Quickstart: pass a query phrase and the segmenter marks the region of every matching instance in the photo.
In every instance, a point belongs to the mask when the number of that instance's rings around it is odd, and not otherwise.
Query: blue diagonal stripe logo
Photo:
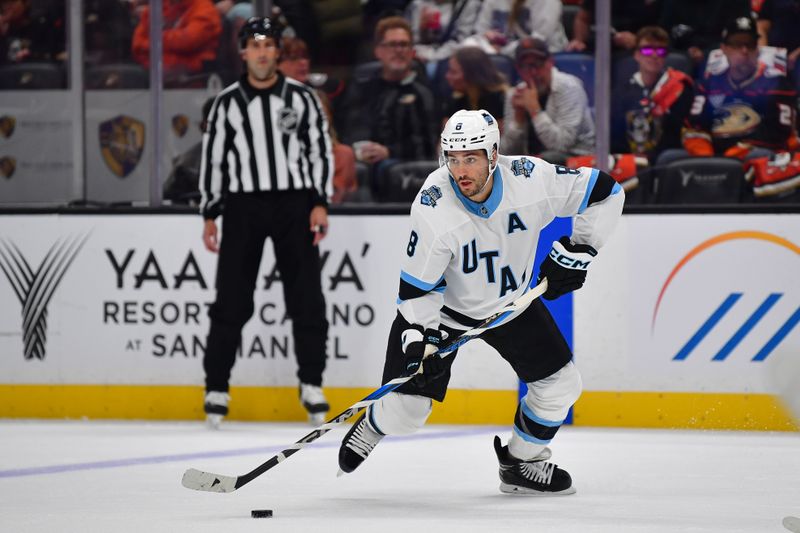
[[[16,245],[12,242],[0,239],[0,267],[9,281],[15,294],[22,306],[22,330],[25,359],[44,359],[46,347],[48,305],[54,293],[69,267],[88,238],[88,234],[81,236],[59,239],[48,251],[41,263],[35,271]]]
[[[713,357],[712,361],[724,361],[742,341],[756,326],[782,297],[783,293],[771,293],[757,308]],[[701,326],[673,358],[673,360],[685,360],[705,338],[739,300],[743,293],[731,293]],[[799,307],[768,341],[751,360],[756,363],[765,360],[772,352],[800,321],[800,309]]]
[[[674,357],[673,360],[685,360],[695,348],[727,313],[739,299],[743,293],[731,293],[700,328],[681,349]]]

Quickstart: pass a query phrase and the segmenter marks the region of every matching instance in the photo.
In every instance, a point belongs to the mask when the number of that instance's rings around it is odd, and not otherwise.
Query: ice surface
[[[192,467],[228,475],[244,474],[311,430],[302,424],[227,423],[220,432],[209,431],[200,423],[172,423],[0,420],[0,532],[253,532],[258,531],[419,533],[505,531],[586,533],[591,532],[783,532],[783,517],[800,515],[800,434],[692,431],[562,428],[552,444],[554,462],[571,472],[578,493],[572,496],[536,498],[501,494],[491,439],[496,432],[507,441],[509,427],[465,426],[429,426],[412,437],[384,439],[358,471],[337,479],[337,450],[346,427],[333,431],[233,494],[205,493],[184,489],[179,482],[185,469]],[[273,518],[252,519],[251,509],[273,509]]]

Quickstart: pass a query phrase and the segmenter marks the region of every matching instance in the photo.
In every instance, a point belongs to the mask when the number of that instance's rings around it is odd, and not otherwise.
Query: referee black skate
[[[326,361],[328,325],[320,279],[319,241],[325,237],[328,226],[327,207],[332,190],[333,160],[326,115],[314,90],[285,77],[277,69],[282,29],[269,19],[256,17],[248,20],[239,33],[241,54],[248,70],[239,81],[224,89],[215,99],[204,134],[200,181],[202,197],[201,210],[204,221],[203,241],[208,250],[219,253],[216,283],[216,299],[208,312],[211,323],[203,362],[206,378],[205,410],[208,424],[215,429],[228,412],[230,376],[241,337],[241,329],[254,312],[253,295],[265,240],[271,238],[283,286],[286,309],[291,318],[294,347],[298,364],[299,398],[312,423],[322,423],[329,408],[321,387]],[[224,235],[220,238],[215,220],[220,214],[224,222]]]

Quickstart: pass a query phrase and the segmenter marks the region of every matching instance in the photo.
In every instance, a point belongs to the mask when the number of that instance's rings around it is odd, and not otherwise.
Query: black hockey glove
[[[543,298],[551,300],[578,289],[584,284],[588,267],[597,252],[593,247],[583,244],[573,244],[567,236],[563,236],[559,240],[554,242],[551,250],[540,266],[538,282],[541,282],[542,278],[546,277],[548,281],[547,291],[543,294]]]
[[[443,359],[434,353],[437,349],[442,339],[446,337],[448,333],[434,329],[424,329],[416,324],[402,333],[401,338],[403,351],[406,357],[406,375],[414,375],[422,364],[422,371],[416,374],[412,381],[419,387],[423,387],[443,375],[446,371],[447,367]]]

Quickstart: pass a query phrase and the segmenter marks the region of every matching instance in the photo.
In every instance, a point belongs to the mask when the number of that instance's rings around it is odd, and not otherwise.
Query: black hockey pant
[[[286,310],[292,321],[292,331],[298,366],[298,377],[300,382],[321,385],[325,366],[328,323],[325,317],[325,303],[321,287],[319,249],[312,245],[313,235],[309,230],[310,201],[308,193],[300,191],[266,193],[232,194],[226,198],[223,214],[223,224],[216,279],[217,296],[208,313],[211,321],[203,363],[206,376],[206,390],[228,392],[230,375],[241,339],[241,329],[254,312],[254,293],[265,240],[271,238],[283,287]]]

